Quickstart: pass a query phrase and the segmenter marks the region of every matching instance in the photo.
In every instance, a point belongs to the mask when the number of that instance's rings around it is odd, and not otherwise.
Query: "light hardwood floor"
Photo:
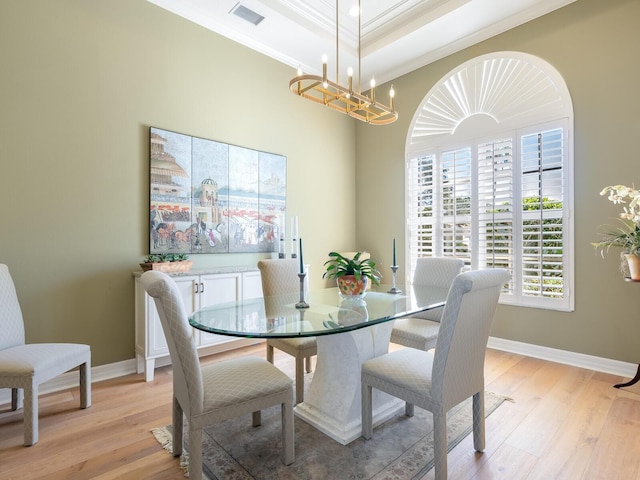
[[[449,478],[463,480],[574,479],[640,480],[640,395],[614,389],[612,385],[621,381],[620,377],[488,349],[486,367],[486,389],[512,398],[489,416],[486,423],[487,443],[485,454],[474,453],[471,435],[449,453]],[[40,396],[40,441],[34,447],[23,447],[22,412],[9,412],[8,405],[0,406],[0,479],[42,479],[184,479],[175,459],[160,447],[149,429],[171,423],[171,367],[157,368],[154,381],[145,383],[142,375],[133,375],[93,384],[93,406],[86,410],[79,410],[78,389]],[[252,354],[264,356],[265,346],[259,345],[203,359],[203,363],[214,362],[231,356]],[[434,478],[432,470],[423,480]]]

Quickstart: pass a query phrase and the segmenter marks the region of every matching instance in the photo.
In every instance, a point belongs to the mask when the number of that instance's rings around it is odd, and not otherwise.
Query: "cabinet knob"
[[[204,293],[204,283],[200,283],[200,293]]]

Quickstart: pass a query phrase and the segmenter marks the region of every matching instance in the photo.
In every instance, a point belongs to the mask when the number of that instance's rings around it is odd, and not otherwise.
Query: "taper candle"
[[[304,264],[303,259],[302,244],[302,240],[300,237],[299,242],[299,249],[300,267],[300,272],[301,274],[304,273]]]
[[[294,215],[291,219],[291,237],[292,243],[291,258],[297,258],[298,252],[297,253],[298,247],[298,217]]]
[[[394,237],[393,242],[393,261],[392,265],[395,266],[396,264],[396,240]]]

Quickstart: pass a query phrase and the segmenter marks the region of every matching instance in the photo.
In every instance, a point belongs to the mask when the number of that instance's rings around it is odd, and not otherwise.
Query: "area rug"
[[[345,446],[340,444],[300,419],[295,418],[295,462],[287,467],[281,461],[280,407],[273,407],[262,411],[262,425],[255,428],[251,426],[251,415],[238,417],[205,429],[203,437],[203,471],[209,480],[248,480],[303,479],[342,480],[348,478],[378,480],[400,480],[419,479],[433,467],[433,442],[431,414],[416,407],[414,417],[407,417],[401,414],[376,428],[371,440],[358,439]],[[449,451],[472,432],[472,417],[471,398],[451,410],[447,416]],[[154,429],[153,434],[166,449],[171,451],[171,425]],[[485,416],[491,414],[506,398],[487,391],[485,398]],[[184,454],[180,464],[187,474],[188,457]],[[188,438],[187,426],[184,437]]]

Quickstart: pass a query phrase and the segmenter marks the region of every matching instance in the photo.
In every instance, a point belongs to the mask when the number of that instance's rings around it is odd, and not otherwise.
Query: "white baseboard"
[[[488,344],[489,348],[520,354],[526,356],[578,367],[601,372],[630,378],[634,377],[638,368],[638,364],[635,364],[567,351],[498,338],[490,337]]]
[[[92,384],[98,382],[131,374],[136,372],[136,363],[135,359],[131,359],[123,361],[99,366],[91,368]],[[39,394],[44,394],[51,393],[75,387],[79,385],[79,374],[77,370],[72,370],[39,385]],[[0,389],[0,405],[9,404],[11,400],[11,389]]]
[[[634,377],[639,365],[635,364],[578,353],[498,338],[489,337],[488,347],[494,349],[573,366],[629,378]],[[136,359],[131,359],[110,364],[92,367],[92,383],[98,382],[131,374],[136,372]],[[78,371],[70,371],[40,385],[39,394],[51,393],[78,386]],[[10,389],[1,389],[0,394],[0,405],[9,404],[10,398]],[[157,367],[170,363],[168,358],[159,360]],[[141,373],[142,382],[145,376]]]

